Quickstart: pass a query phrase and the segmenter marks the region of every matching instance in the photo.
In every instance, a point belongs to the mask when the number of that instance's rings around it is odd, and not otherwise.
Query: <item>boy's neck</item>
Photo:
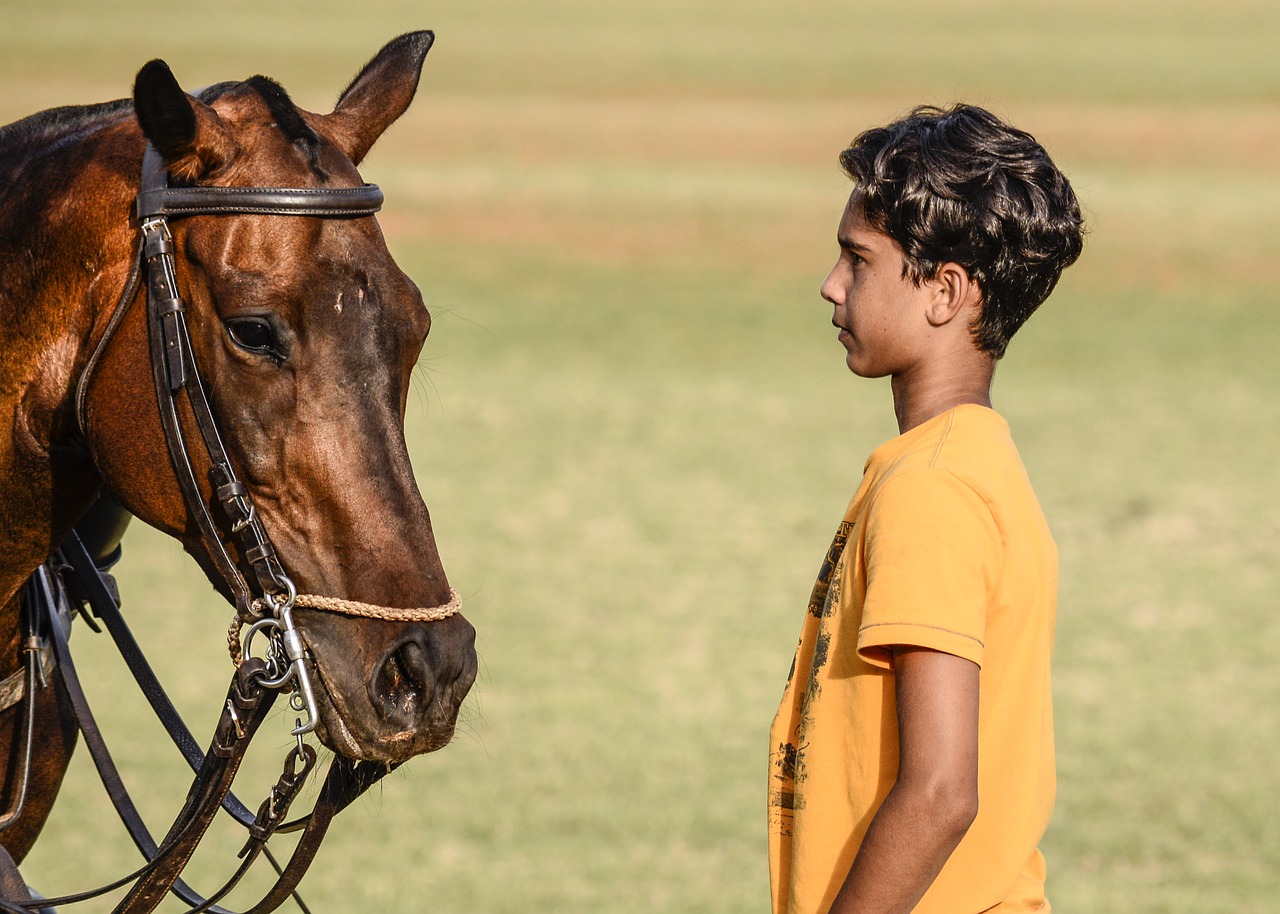
[[[900,435],[959,405],[970,404],[992,408],[991,389],[996,360],[984,356],[980,359],[966,360],[967,364],[938,367],[926,373],[894,374],[891,381],[895,413]]]

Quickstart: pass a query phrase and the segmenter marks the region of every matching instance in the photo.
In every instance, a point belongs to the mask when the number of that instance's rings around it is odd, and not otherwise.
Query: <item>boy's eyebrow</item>
[[[866,253],[870,252],[870,248],[865,245],[859,243],[849,236],[841,234],[837,234],[837,241],[838,245],[841,249],[857,253]]]

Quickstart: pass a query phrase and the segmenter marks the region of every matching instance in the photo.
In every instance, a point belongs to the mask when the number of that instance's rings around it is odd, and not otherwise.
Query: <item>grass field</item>
[[[1092,229],[1083,258],[1010,348],[995,388],[1058,538],[1063,565],[1055,676],[1060,800],[1045,844],[1054,910],[1095,914],[1223,914],[1271,909],[1280,893],[1280,375],[1280,316],[1272,278],[1280,229],[1280,7],[1264,0],[915,3],[613,2],[485,0],[446,3],[220,2],[215,15],[191,5],[8,0],[0,7],[0,123],[48,106],[123,97],[142,62],[163,55],[190,88],[261,72],[277,77],[303,106],[321,111],[384,40],[414,27],[438,30],[418,100],[362,169],[388,193],[383,223],[397,258],[423,289],[436,321],[410,404],[410,442],[450,576],[479,631],[482,671],[454,745],[408,766],[340,819],[303,892],[316,913],[367,910],[459,912],[766,912],[765,817],[766,734],[788,669],[811,579],[870,449],[894,433],[887,385],[849,377],[817,287],[835,253],[833,231],[848,188],[834,159],[851,136],[922,101],[983,103],[1037,134],[1074,181]],[[127,610],[200,735],[208,731],[230,668],[220,645],[228,614],[172,541],[136,528],[119,572]],[[102,642],[83,628],[74,636],[106,730],[145,812],[158,822],[182,801],[185,775]],[[26,875],[42,892],[59,892],[116,877],[135,861],[82,754]],[[289,741],[281,719],[238,788],[256,803]],[[194,863],[198,886],[227,871],[237,844],[228,832]]]

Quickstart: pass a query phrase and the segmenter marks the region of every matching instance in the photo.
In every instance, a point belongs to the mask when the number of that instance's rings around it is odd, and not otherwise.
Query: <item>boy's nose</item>
[[[820,287],[820,296],[825,300],[832,304],[837,306],[843,303],[843,293],[840,284],[836,281],[837,265],[827,275]]]

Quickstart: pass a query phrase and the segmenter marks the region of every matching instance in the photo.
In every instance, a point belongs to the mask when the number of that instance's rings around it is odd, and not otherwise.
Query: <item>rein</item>
[[[156,678],[124,620],[109,575],[100,570],[74,531],[46,564],[41,566],[26,586],[24,604],[34,638],[51,644],[63,685],[92,760],[121,821],[146,862],[143,867],[110,884],[92,890],[24,904],[0,900],[0,911],[16,914],[88,900],[134,884],[113,910],[114,914],[150,913],[169,891],[189,906],[188,913],[236,914],[216,904],[236,887],[257,857],[265,856],[276,870],[277,882],[246,914],[268,914],[292,895],[305,913],[307,909],[295,891],[321,843],[334,816],[397,766],[334,757],[312,812],[288,822],[286,814],[315,764],[315,751],[299,737],[285,758],[282,774],[255,815],[230,792],[231,781],[253,735],[270,708],[276,692],[262,684],[270,676],[269,661],[252,657],[238,667],[209,749],[203,753]],[[187,800],[162,842],[157,842],[141,818],[105,744],[82,688],[68,644],[72,618],[77,611],[88,620],[88,611],[104,623],[139,686],[195,775]],[[239,868],[222,887],[205,899],[178,878],[220,807],[249,833]],[[287,865],[280,866],[265,845],[274,833],[302,832]]]
[[[111,885],[87,892],[28,903],[0,900],[0,911],[27,914],[36,909],[86,900],[133,884],[113,914],[149,914],[170,891],[189,906],[189,913],[233,914],[217,905],[259,856],[266,856],[278,873],[277,883],[245,914],[268,914],[291,896],[317,851],[333,817],[396,766],[334,757],[311,813],[286,823],[288,809],[315,764],[315,750],[301,740],[318,719],[305,642],[291,616],[294,606],[397,621],[436,621],[457,613],[462,602],[454,590],[442,606],[419,608],[382,607],[333,597],[299,594],[276,554],[248,490],[233,468],[197,368],[178,282],[174,243],[168,220],[192,216],[245,214],[339,218],[368,217],[380,209],[384,194],[373,184],[354,188],[170,187],[161,156],[147,143],[136,209],[141,235],[129,278],[74,391],[76,416],[84,436],[89,381],[145,279],[152,373],[165,439],[180,491],[218,570],[233,595],[236,611],[230,639],[237,667],[213,739],[204,754],[161,687],[124,622],[114,590],[74,532],[28,582],[24,596],[24,670],[0,685],[27,701],[25,753],[14,808],[0,818],[0,830],[19,817],[28,780],[35,689],[45,684],[51,654],[98,772],[116,810],[147,863]],[[66,639],[76,607],[89,620],[84,604],[105,623],[138,684],[195,775],[185,803],[163,839],[157,843],[141,819],[112,761],[80,685]],[[297,741],[286,757],[280,778],[254,815],[229,790],[251,739],[279,691],[289,689],[291,710],[307,716],[292,731]],[[225,886],[205,899],[178,878],[220,807],[249,831],[240,866]],[[213,498],[204,497],[178,413],[182,392],[210,464],[207,483]],[[275,832],[303,832],[288,863],[280,867],[265,846]],[[250,572],[246,575],[228,549],[209,505],[216,500]],[[261,657],[248,650],[259,633],[267,640]],[[249,624],[242,654],[238,648],[240,627]]]

